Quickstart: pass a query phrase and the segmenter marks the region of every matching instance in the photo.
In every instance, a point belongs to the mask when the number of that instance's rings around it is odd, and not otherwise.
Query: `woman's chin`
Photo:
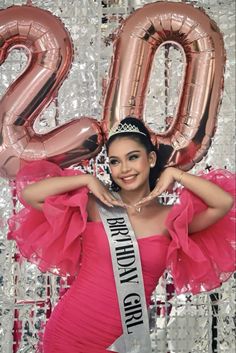
[[[128,191],[132,191],[139,190],[142,185],[140,183],[136,182],[131,182],[133,183],[120,183],[119,185],[121,189],[121,190]]]

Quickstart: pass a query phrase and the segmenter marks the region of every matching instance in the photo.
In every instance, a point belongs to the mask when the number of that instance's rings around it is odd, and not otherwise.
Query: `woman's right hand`
[[[87,178],[88,176],[87,186],[91,193],[104,204],[110,207],[116,206],[125,207],[125,206],[121,200],[116,199],[110,191],[104,185],[104,184],[95,177],[92,175],[86,175]]]
[[[86,185],[93,195],[109,207],[116,206],[124,207],[123,203],[115,198],[112,194],[95,176],[88,174],[79,174],[81,175],[59,176],[46,178],[37,182],[27,185],[22,191],[22,197],[26,203],[37,209],[42,209],[43,204],[46,198],[49,196],[57,195],[72,191],[82,187]]]

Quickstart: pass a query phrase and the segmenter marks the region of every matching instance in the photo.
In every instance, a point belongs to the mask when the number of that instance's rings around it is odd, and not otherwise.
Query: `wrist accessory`
[[[185,173],[186,172],[182,171],[179,176],[178,181],[178,183],[182,184],[183,177]]]

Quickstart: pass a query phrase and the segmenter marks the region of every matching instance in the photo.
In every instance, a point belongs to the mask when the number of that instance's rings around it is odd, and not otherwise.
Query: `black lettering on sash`
[[[132,242],[131,238],[119,238],[114,240],[117,242],[129,242],[127,241]]]
[[[124,272],[120,272],[119,275],[121,280],[119,281],[122,283],[132,282],[139,283],[139,281],[133,281],[133,280],[138,278],[137,273],[134,275],[130,276],[131,273],[136,272],[137,272],[137,268],[135,267],[131,268],[119,268],[118,267],[119,271],[123,271]],[[125,278],[122,278],[123,277]]]
[[[120,228],[123,229],[127,228],[125,224],[109,224],[109,228],[112,229]]]
[[[115,230],[112,230],[111,228],[111,233],[112,237],[115,236],[116,236],[120,235],[125,236],[129,234],[129,230],[125,227],[124,229],[120,228],[119,228]]]
[[[130,328],[134,326],[136,326],[142,324],[143,324],[143,320],[139,320],[141,321],[135,321],[126,325],[127,326],[127,330],[128,334],[132,334],[133,332],[134,331],[130,331]],[[135,320],[137,319],[135,318],[134,318]]]
[[[116,250],[116,255],[117,263],[120,267],[119,269],[120,271],[122,267],[123,269],[123,273],[120,273],[120,281],[121,283],[125,283],[130,282],[139,283],[138,279],[137,268],[135,267],[131,268],[129,267],[133,265],[135,261],[135,255],[134,251],[133,244],[127,244],[123,246],[117,246],[115,250]],[[136,272],[135,274],[129,275],[134,272]],[[125,270],[125,268],[129,268],[130,269]]]
[[[127,329],[128,334],[134,333],[131,330],[131,328],[138,325],[143,324],[142,316],[143,317],[141,302],[141,299],[139,295],[135,293],[130,293],[123,299],[125,315],[126,319],[125,322]]]
[[[132,265],[135,261],[135,255],[134,251],[133,244],[129,244],[122,246],[118,246],[115,248],[117,260],[118,265],[122,267],[128,267]]]
[[[125,221],[123,217],[119,217],[121,218],[111,218],[107,219],[107,223],[110,225],[123,224],[125,223]]]
[[[122,217],[118,218],[113,218],[107,219],[107,222],[111,232],[112,237],[115,236],[121,235],[124,236],[129,234],[129,230],[126,225],[125,223],[125,219]]]

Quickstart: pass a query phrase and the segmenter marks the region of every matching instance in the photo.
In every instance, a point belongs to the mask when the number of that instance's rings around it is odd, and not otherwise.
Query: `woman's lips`
[[[122,181],[123,182],[126,184],[130,184],[130,183],[134,182],[137,176],[138,175],[132,175],[130,176],[122,177],[120,178]]]

